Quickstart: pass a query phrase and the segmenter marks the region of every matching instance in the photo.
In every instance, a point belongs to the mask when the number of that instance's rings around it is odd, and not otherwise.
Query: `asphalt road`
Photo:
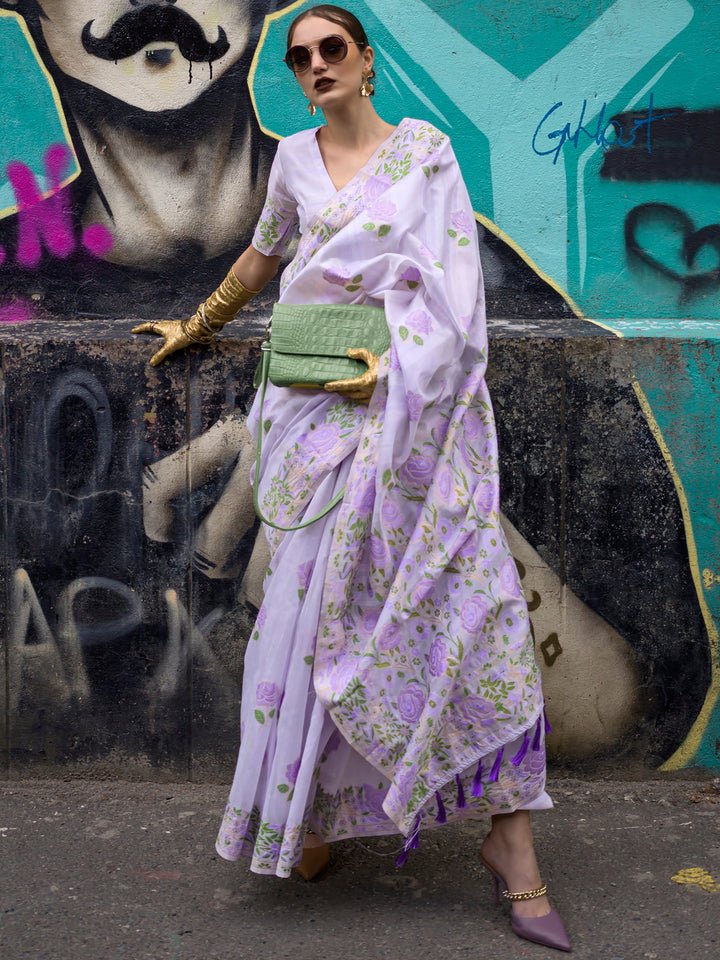
[[[564,955],[520,940],[512,934],[505,910],[492,908],[491,882],[478,863],[477,852],[488,822],[477,821],[443,827],[426,834],[401,871],[396,868],[394,838],[334,844],[330,868],[312,883],[251,875],[245,863],[230,864],[215,856],[213,844],[227,792],[227,786],[73,781],[4,782],[0,787],[0,960],[337,960],[345,957],[372,960],[556,958]],[[637,783],[556,779],[550,785],[556,809],[535,815],[536,846],[552,900],[564,920],[577,958],[602,960],[713,960],[720,957],[720,780]]]

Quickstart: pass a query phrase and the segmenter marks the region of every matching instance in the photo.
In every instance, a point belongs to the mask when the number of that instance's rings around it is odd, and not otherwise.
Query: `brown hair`
[[[299,14],[290,25],[287,36],[287,49],[290,49],[293,34],[297,25],[303,20],[311,16],[315,16],[344,27],[361,50],[369,45],[368,39],[362,24],[350,11],[334,5],[326,4],[321,4],[308,9]]]

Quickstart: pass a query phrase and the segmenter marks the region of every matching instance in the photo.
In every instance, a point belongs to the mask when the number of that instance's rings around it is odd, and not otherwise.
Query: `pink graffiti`
[[[17,262],[26,267],[36,267],[41,260],[43,243],[51,255],[65,259],[76,249],[68,191],[60,187],[71,155],[67,145],[58,143],[49,147],[44,158],[46,178],[54,192],[48,197],[43,197],[34,174],[25,164],[15,160],[8,164],[6,170],[16,198],[18,210]],[[94,255],[101,256],[109,251],[112,246],[112,236],[104,226],[96,224],[85,228],[81,241],[83,246]],[[3,250],[0,262],[6,258]]]
[[[0,323],[5,324],[22,324],[30,322],[34,317],[33,305],[26,301],[19,300],[14,302],[4,304],[0,304]]]
[[[102,224],[93,224],[85,228],[82,235],[82,243],[85,248],[96,256],[100,257],[109,252],[113,245],[112,235]]]

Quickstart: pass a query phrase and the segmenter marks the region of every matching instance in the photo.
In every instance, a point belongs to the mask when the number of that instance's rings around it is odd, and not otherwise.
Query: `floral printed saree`
[[[326,840],[399,832],[404,838],[404,858],[423,828],[457,818],[547,806],[542,698],[525,600],[499,521],[498,455],[493,414],[484,378],[487,356],[483,285],[472,208],[448,138],[426,122],[405,119],[348,184],[336,192],[324,167],[313,129],[280,142],[254,244],[264,254],[286,253],[300,229],[298,250],[281,278],[281,302],[363,304],[385,308],[393,346],[381,359],[378,383],[368,408],[329,393],[268,386],[262,425],[253,407],[248,426],[265,432],[259,493],[263,513],[284,526],[314,515],[345,485],[343,502],[321,521],[289,534],[265,527],[272,554],[263,603],[246,654],[238,767],[216,847],[227,860],[250,855],[254,872],[287,876],[300,857],[308,828]]]

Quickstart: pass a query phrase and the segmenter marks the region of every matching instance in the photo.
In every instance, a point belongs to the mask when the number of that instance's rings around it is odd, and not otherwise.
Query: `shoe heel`
[[[490,865],[480,853],[479,858],[481,863],[488,871],[492,876],[494,884],[494,907],[498,908],[501,904],[500,891],[502,882],[503,888],[504,889],[506,885],[504,880]]]

